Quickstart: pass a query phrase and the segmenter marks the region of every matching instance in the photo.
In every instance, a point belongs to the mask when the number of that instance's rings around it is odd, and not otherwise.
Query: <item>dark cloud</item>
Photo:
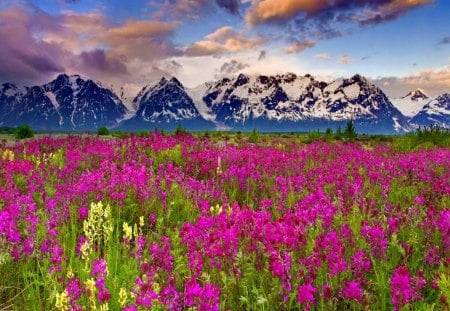
[[[371,56],[365,56],[361,57],[361,60],[367,60],[371,58]]]
[[[127,69],[125,64],[119,59],[115,59],[111,57],[108,57],[104,50],[100,49],[95,50],[86,52],[82,52],[79,56],[79,60],[80,62],[78,67],[84,71],[92,74],[96,72],[100,72],[104,74],[123,74],[127,73]]]
[[[0,19],[3,23],[0,26],[0,82],[11,82],[20,84],[39,83],[44,81],[65,69],[64,63],[65,59],[64,49],[59,45],[55,43],[50,43],[38,40],[30,30],[30,26],[33,22],[33,16],[18,8],[9,8],[0,11]]]
[[[221,8],[225,10],[231,14],[235,15],[239,15],[240,3],[240,1],[238,0],[216,0],[217,5]]]
[[[240,0],[164,0],[162,1],[150,0],[149,5],[158,8],[158,12],[153,16],[156,18],[161,18],[170,17],[180,19],[197,19],[206,14],[212,13],[218,10],[223,10],[232,15],[240,15],[239,11],[241,4]]]
[[[261,50],[258,57],[258,61],[264,60],[267,56],[267,52],[265,50]]]
[[[64,67],[57,62],[52,58],[47,55],[46,56],[33,54],[17,50],[14,51],[14,52],[18,60],[19,60],[24,64],[28,66],[32,69],[44,73],[49,73],[60,72],[64,71]]]
[[[224,63],[219,70],[220,73],[225,74],[232,74],[240,71],[250,66],[248,65],[250,64],[239,62],[241,61],[234,60],[230,60],[232,61],[226,62]]]
[[[438,43],[442,45],[446,44],[450,44],[450,36],[448,36],[444,38]]]

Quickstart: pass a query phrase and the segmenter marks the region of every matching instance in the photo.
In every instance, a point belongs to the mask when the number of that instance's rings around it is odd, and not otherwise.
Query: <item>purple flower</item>
[[[318,292],[317,291],[317,288],[316,288],[309,283],[308,284],[304,284],[299,286],[298,290],[297,301],[300,303],[304,303],[311,304],[315,302],[314,293]]]
[[[345,280],[344,282],[343,293],[344,298],[351,300],[355,300],[360,303],[362,302],[363,298],[363,290],[360,285],[361,284],[357,281],[349,281]]]
[[[413,289],[411,286],[411,282],[412,280],[410,276],[409,270],[404,266],[399,266],[394,272],[390,280],[390,290],[392,297],[392,301],[395,310],[399,310],[400,307],[407,304],[413,300],[414,294]]]

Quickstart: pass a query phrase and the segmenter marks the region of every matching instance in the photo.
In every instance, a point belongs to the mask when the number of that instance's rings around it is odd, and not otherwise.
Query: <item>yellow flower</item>
[[[65,290],[61,293],[57,293],[56,296],[56,301],[55,306],[58,310],[65,311],[69,310],[69,299],[67,290]]]
[[[140,227],[144,227],[144,223],[145,225],[144,220],[144,216],[140,216],[139,221],[139,225]]]
[[[129,223],[125,222],[124,221],[122,228],[124,232],[123,238],[129,240],[127,241],[131,241],[133,236],[132,227],[127,224]]]
[[[121,307],[123,308],[128,302],[128,296],[127,291],[126,289],[122,287],[119,292],[119,299],[118,301]]]

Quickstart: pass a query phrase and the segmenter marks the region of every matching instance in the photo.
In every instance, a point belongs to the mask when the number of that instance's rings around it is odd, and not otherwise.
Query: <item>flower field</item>
[[[40,138],[0,149],[0,310],[448,310],[450,299],[450,149],[436,147],[402,154],[387,143],[368,148],[359,144],[315,142],[305,145],[282,139],[254,144],[246,142],[227,144],[209,138],[184,134],[173,136],[151,133],[145,136],[104,139],[95,137]]]

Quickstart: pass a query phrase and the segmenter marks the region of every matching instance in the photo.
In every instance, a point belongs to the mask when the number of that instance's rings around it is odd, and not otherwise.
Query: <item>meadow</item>
[[[154,132],[120,137],[80,136],[49,137],[44,135],[25,141],[11,142],[4,139],[0,151],[0,310],[363,310],[448,310],[450,301],[450,148],[440,144],[447,136],[424,142],[419,133],[398,139],[382,137],[348,141],[317,134],[303,135],[213,134],[209,133],[194,135],[181,132],[175,135]]]

